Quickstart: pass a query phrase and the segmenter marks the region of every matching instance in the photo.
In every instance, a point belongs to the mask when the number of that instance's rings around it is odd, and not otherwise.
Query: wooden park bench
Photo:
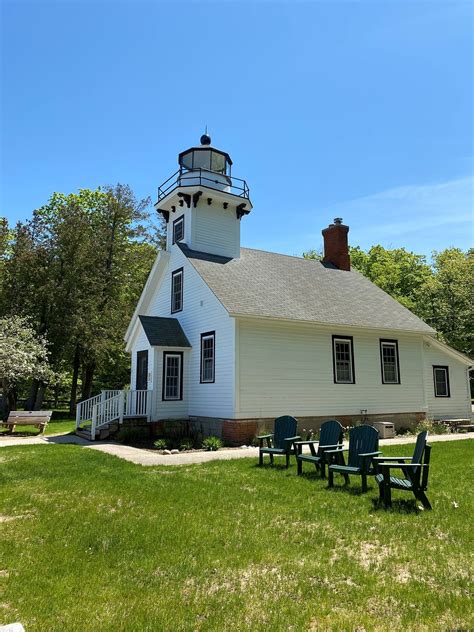
[[[16,426],[26,426],[33,425],[39,429],[40,433],[44,433],[44,430],[48,423],[52,415],[52,411],[10,411],[7,421],[0,422],[0,425],[4,427],[8,427],[13,434]]]

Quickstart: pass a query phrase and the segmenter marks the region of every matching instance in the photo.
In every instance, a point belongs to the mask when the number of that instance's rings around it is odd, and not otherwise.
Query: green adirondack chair
[[[325,453],[330,459],[330,463],[328,467],[328,483],[330,488],[334,486],[334,473],[339,473],[344,476],[346,484],[349,484],[349,475],[361,475],[362,491],[367,492],[367,476],[376,474],[373,462],[373,458],[381,453],[378,449],[379,434],[377,430],[371,426],[366,425],[362,425],[352,428],[349,432],[349,445],[348,449],[338,448],[334,450],[330,450]],[[347,464],[345,464],[343,453],[348,452]]]
[[[336,420],[327,420],[321,425],[319,441],[308,440],[295,442],[297,466],[298,475],[302,474],[302,467],[304,462],[311,463],[315,465],[316,470],[321,470],[321,477],[325,479],[325,472],[327,460],[325,456],[325,451],[333,449],[342,448],[343,436],[343,426]],[[310,454],[303,454],[302,450],[304,445],[309,445],[310,450]],[[316,443],[318,446],[316,450]]]
[[[290,458],[290,454],[296,454],[294,446],[294,442],[302,438],[296,435],[297,427],[297,420],[290,416],[281,416],[274,421],[274,433],[258,436],[259,444],[259,465],[263,466],[263,457],[265,453],[269,455],[271,464],[274,464],[274,456],[286,456],[286,467],[289,468]],[[265,439],[267,443],[266,448],[264,444]]]
[[[404,491],[411,491],[414,495],[423,505],[427,509],[432,509],[431,505],[425,493],[427,489],[429,469],[431,446],[427,444],[428,436],[428,431],[423,431],[417,437],[414,451],[412,457],[379,457],[374,459],[378,472],[375,478],[379,486],[380,501],[383,501],[386,507],[391,507],[391,490],[396,489]],[[406,478],[399,478],[391,475],[390,470],[396,468],[401,469]]]

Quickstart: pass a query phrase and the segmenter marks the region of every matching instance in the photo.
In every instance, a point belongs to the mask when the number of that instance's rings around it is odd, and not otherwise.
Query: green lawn
[[[75,420],[70,418],[66,415],[62,416],[55,412],[55,414],[46,427],[44,434],[49,435],[64,433],[69,433],[75,431]],[[39,432],[38,428],[31,426],[17,426],[14,433],[14,436],[37,436]],[[9,434],[9,429],[1,428],[0,431],[0,436],[3,434]],[[53,417],[57,416],[57,418]]]
[[[373,484],[367,495],[359,495],[359,481],[353,478],[351,488],[330,490],[312,474],[298,479],[294,464],[288,472],[280,467],[258,469],[252,459],[176,467],[140,467],[96,451],[75,446],[54,445],[1,448],[0,453],[0,516],[2,536],[0,540],[0,624],[19,620],[30,631],[110,630],[151,631],[204,630],[427,630],[473,630],[474,624],[469,597],[470,539],[473,501],[471,464],[474,441],[433,443],[431,483],[428,492],[434,511],[418,511],[408,494],[394,492],[394,510],[387,512],[373,505],[378,493]],[[386,454],[411,453],[412,445],[387,448]]]

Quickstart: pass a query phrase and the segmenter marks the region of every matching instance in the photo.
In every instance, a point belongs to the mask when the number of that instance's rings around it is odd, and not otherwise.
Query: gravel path
[[[148,466],[165,465],[183,465],[201,463],[216,460],[229,460],[248,457],[258,458],[258,448],[253,447],[243,448],[222,449],[216,452],[198,452],[182,453],[175,455],[162,455],[157,452],[127,446],[109,441],[97,441],[93,443],[71,434],[33,437],[0,436],[0,447],[28,445],[73,444],[83,446],[89,449],[98,450],[140,465]],[[429,443],[441,441],[452,441],[474,439],[474,432],[429,436]],[[380,439],[380,446],[391,445],[402,445],[414,443],[414,436],[401,436],[393,439]]]

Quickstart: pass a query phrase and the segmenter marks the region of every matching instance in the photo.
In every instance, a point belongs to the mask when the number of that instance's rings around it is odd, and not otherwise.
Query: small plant
[[[208,437],[207,437],[203,440],[202,445],[203,449],[210,451],[216,451],[222,447],[222,442],[218,437],[214,436],[210,436]]]
[[[412,430],[414,434],[419,434],[420,432],[427,431],[431,434],[445,434],[449,432],[449,426],[442,422],[437,422],[433,420],[425,419],[418,423],[416,427]]]
[[[155,441],[154,442],[154,447],[159,450],[163,450],[167,449],[167,443],[165,439],[162,438]]]
[[[179,448],[181,451],[185,451],[192,450],[194,446],[193,442],[191,438],[183,438],[180,443]]]
[[[303,428],[302,430],[303,438],[304,436],[306,441],[316,440],[317,438],[318,433],[312,429],[307,429]]]

